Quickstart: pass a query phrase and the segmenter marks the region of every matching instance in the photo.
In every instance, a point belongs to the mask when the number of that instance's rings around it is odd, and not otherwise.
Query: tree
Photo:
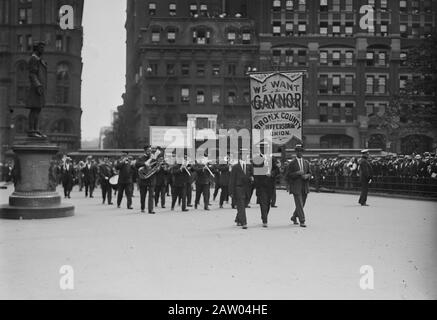
[[[391,95],[389,104],[382,115],[373,115],[372,122],[376,128],[386,130],[389,141],[394,141],[398,139],[401,132],[406,131],[417,133],[428,133],[435,130],[437,126],[437,97],[436,93],[437,85],[437,36],[434,35],[425,39],[420,45],[409,50],[407,57],[406,64],[412,74],[420,75],[420,78],[416,77],[412,80],[407,81],[404,88],[397,93]],[[421,93],[426,93],[426,96],[422,96]]]

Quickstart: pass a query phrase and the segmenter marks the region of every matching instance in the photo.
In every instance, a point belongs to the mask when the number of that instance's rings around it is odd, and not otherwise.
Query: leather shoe
[[[271,208],[277,208],[279,206],[273,205],[272,204]]]
[[[248,229],[247,225],[243,225],[242,228],[243,229]]]
[[[183,209],[182,212],[188,212],[190,210],[186,209]]]
[[[133,207],[129,207],[126,209],[130,210],[133,210]]]
[[[151,214],[155,214],[155,212],[153,211],[147,213]]]
[[[291,217],[291,219],[290,219],[293,223],[294,225],[298,225],[298,223],[296,219],[296,217]]]
[[[307,227],[306,224],[302,223],[301,222],[300,227],[305,228]]]
[[[263,223],[262,227],[263,225],[263,228],[267,228],[268,226],[268,224],[267,223]]]

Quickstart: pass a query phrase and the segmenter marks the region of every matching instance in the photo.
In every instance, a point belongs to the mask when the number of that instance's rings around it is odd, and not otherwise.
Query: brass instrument
[[[213,178],[214,177],[215,177],[214,173],[212,172],[208,166],[208,164],[204,164],[204,168],[206,168]]]
[[[160,170],[161,166],[164,162],[164,158],[158,158],[161,152],[160,150],[157,150],[155,154],[147,161],[146,162],[145,166],[140,167],[138,170],[138,175],[140,179],[145,180],[149,179],[151,177],[157,172]]]

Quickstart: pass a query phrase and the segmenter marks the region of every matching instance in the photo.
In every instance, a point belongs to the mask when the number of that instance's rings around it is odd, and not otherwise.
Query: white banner
[[[288,142],[294,137],[302,141],[302,116],[303,94],[303,72],[267,72],[250,74],[251,95],[252,129],[265,130],[271,130],[273,144],[282,145]]]

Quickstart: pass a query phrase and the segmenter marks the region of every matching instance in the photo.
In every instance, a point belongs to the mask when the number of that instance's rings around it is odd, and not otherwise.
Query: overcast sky
[[[122,101],[121,96],[124,92],[125,80],[125,34],[126,0],[85,0],[83,21],[84,35],[84,44],[82,54],[83,59],[82,88],[82,140],[90,140],[99,136],[100,128],[111,124],[111,114]]]

